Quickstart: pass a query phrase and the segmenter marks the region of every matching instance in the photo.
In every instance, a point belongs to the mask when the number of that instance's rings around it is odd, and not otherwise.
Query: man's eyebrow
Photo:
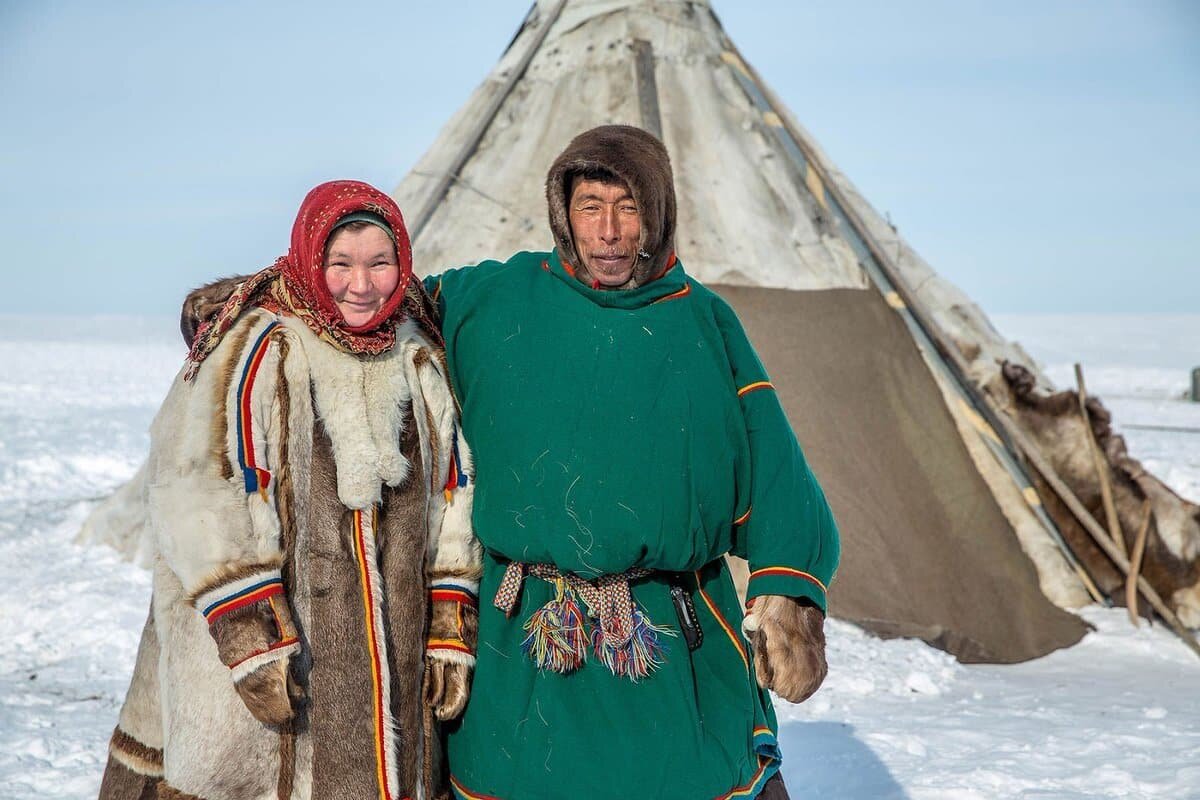
[[[609,202],[605,198],[593,193],[587,193],[575,198],[575,203],[594,200],[602,202]],[[627,193],[610,202],[617,203],[634,199],[632,195]]]

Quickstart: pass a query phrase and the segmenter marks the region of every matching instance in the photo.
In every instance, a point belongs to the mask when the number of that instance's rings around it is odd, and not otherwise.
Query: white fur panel
[[[477,598],[479,593],[479,581],[468,577],[460,577],[458,573],[442,574],[433,573],[429,586],[430,590],[447,589],[460,589],[468,592]]]
[[[453,490],[449,504],[440,489],[448,472],[450,455],[456,433],[457,437],[460,470],[471,476],[474,471],[471,450],[458,425],[457,409],[447,381],[438,368],[436,360],[426,359],[418,366],[415,360],[418,348],[414,346],[409,348],[407,363],[411,383],[420,389],[413,393],[414,414],[423,443],[422,454],[431,477],[427,563],[431,576],[449,573],[477,576],[481,570],[482,550],[473,533],[472,514],[474,487],[473,479],[464,487]],[[433,457],[423,442],[437,438],[438,464],[429,464]],[[428,430],[425,410],[437,429]]]
[[[428,659],[454,664],[464,665],[469,667],[473,667],[476,660],[474,655],[447,648],[430,648],[425,652]]]
[[[246,509],[246,495],[240,486],[216,476],[195,472],[158,485],[150,485],[148,492],[149,512],[161,555],[190,594],[209,583],[214,575],[229,567],[245,564],[278,563],[281,557],[278,535],[265,540],[256,537]]]
[[[267,664],[283,660],[300,651],[300,642],[293,642],[287,645],[256,654],[240,662],[230,669],[230,674],[234,684],[241,681],[257,669]]]
[[[303,346],[308,361],[316,406],[315,411],[323,422],[331,441],[337,472],[339,500],[351,509],[368,509],[381,501],[382,484],[400,485],[409,475],[409,465],[400,450],[403,415],[411,394],[400,356],[401,344],[381,356],[370,358],[343,353],[317,338],[301,321],[288,319],[285,323]],[[412,332],[401,325],[397,335],[401,340]]]

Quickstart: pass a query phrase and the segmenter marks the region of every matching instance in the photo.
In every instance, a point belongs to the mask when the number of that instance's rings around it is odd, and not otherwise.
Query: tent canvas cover
[[[1089,602],[1077,572],[1013,454],[964,386],[1001,358],[1033,363],[1019,348],[1003,340],[973,302],[931,270],[841,174],[741,57],[707,2],[674,0],[538,0],[494,69],[393,193],[413,229],[416,269],[429,272],[551,246],[544,196],[544,177],[553,159],[576,133],[602,123],[638,124],[662,138],[672,156],[678,200],[677,250],[689,273],[724,296],[738,313],[772,377],[795,430],[834,508],[843,536],[843,562],[830,590],[831,614],[884,635],[917,636],[968,661],[1014,662],[1078,642],[1087,626],[1065,609]],[[967,368],[949,362],[930,330],[974,356]],[[923,321],[914,314],[910,299],[928,311]]]

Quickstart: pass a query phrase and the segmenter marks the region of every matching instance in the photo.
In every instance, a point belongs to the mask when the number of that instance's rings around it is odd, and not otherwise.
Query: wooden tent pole
[[[1038,449],[1015,424],[1005,419],[1010,434],[1033,466],[1079,521],[1093,539],[1120,570],[1127,576],[1133,574],[1130,563],[1111,541],[1107,533],[1049,465]],[[1165,604],[1157,593],[1143,577],[1137,576],[1137,587],[1154,609],[1170,626],[1189,648],[1200,657],[1200,643]]]
[[[1143,501],[1143,512],[1141,522],[1136,536],[1131,563],[1131,570],[1126,581],[1126,602],[1128,614],[1134,627],[1139,627],[1137,597],[1137,585],[1151,518],[1152,505],[1148,497]]]
[[[414,244],[449,190],[450,185],[457,180],[462,169],[473,154],[505,101],[511,93],[517,82],[523,75],[565,6],[567,0],[560,0],[540,24],[540,29],[518,63],[512,69],[501,87],[489,102],[484,112],[476,122],[456,157],[441,174],[420,210],[407,226]],[[537,9],[536,3],[530,14]],[[520,29],[514,42],[520,35]]]
[[[1100,487],[1104,511],[1110,537],[1124,555],[1128,555],[1120,522],[1115,506],[1111,484],[1106,463],[1102,456],[1092,428],[1086,403],[1087,392],[1081,363],[1074,363],[1074,369],[1077,385],[1079,406],[1085,429],[1085,437]]]

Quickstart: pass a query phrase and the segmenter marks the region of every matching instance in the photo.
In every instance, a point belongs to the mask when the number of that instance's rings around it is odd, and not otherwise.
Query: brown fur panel
[[[201,584],[189,597],[189,602],[194,605],[197,599],[207,592],[233,581],[267,570],[279,569],[282,564],[278,561],[271,561],[263,563],[253,564],[238,563],[228,565],[218,570]]]
[[[574,138],[551,166],[546,182],[546,192],[551,230],[562,258],[575,266],[582,266],[571,232],[568,206],[571,188],[568,184],[572,175],[586,169],[599,167],[614,173],[624,181],[632,193],[641,217],[641,247],[650,254],[650,258],[638,261],[634,267],[633,286],[641,285],[661,275],[673,250],[676,219],[676,201],[669,155],[661,142],[646,131],[628,125],[605,125],[584,132]]]
[[[214,415],[211,444],[212,463],[218,465],[221,478],[230,479],[235,474],[227,443],[228,431],[228,419],[226,415],[229,393],[238,365],[238,355],[244,350],[251,332],[251,325],[241,325],[235,329],[231,338],[229,354],[224,364],[211,365],[221,370],[220,379],[215,384],[213,403]]]
[[[295,781],[296,753],[296,735],[290,723],[282,727],[280,734],[280,767],[276,790],[277,797],[285,800],[291,798]]]
[[[427,631],[427,588],[424,575],[428,522],[427,518],[428,478],[422,474],[418,428],[413,418],[410,404],[401,433],[401,453],[412,465],[414,472],[410,479],[397,488],[385,487],[379,526],[381,567],[387,598],[386,620],[390,654],[389,670],[392,689],[392,713],[397,727],[397,746],[400,753],[400,783],[405,792],[414,792],[420,779],[422,706],[421,701],[424,654]]]
[[[825,655],[824,616],[816,607],[804,604],[793,598],[773,595],[767,595],[756,598],[752,612],[757,624],[752,636],[756,672],[759,685],[794,703],[803,702],[819,688],[827,673],[827,665]]]
[[[275,501],[281,529],[284,577],[285,586],[293,585],[290,572],[294,563],[296,536],[295,503],[291,461],[289,455],[291,399],[289,386],[285,373],[285,367],[290,351],[289,338],[281,331],[271,338],[278,348],[279,357],[277,362],[276,389],[276,402],[279,409],[280,429],[278,433],[278,465],[275,470]]]
[[[201,323],[215,317],[238,285],[251,276],[244,275],[225,278],[195,289],[188,294],[183,303],[180,315],[180,330],[185,343],[190,349]]]
[[[301,678],[309,696],[308,727],[312,740],[312,798],[355,798],[378,797],[379,791],[375,770],[371,673],[366,644],[362,593],[353,551],[352,514],[338,501],[336,468],[329,437],[319,419],[314,421],[307,522],[308,539],[303,553],[298,554],[309,577],[312,600],[310,616],[305,633],[307,648],[313,656]]]
[[[1200,599],[1187,591],[1200,582],[1200,507],[1184,499],[1144,469],[1140,462],[1128,454],[1125,440],[1111,430],[1111,415],[1098,398],[1089,397],[1087,403],[1091,431],[1102,453],[1103,467],[1109,479],[1127,553],[1131,550],[1140,523],[1143,500],[1150,498],[1154,515],[1140,573],[1184,620],[1200,621]],[[1090,452],[1076,391],[1038,394],[1034,375],[1021,365],[1006,361],[1001,368],[1004,384],[998,386],[1022,429],[1031,435],[1056,472],[1104,529],[1108,528],[1100,484]],[[1035,474],[1035,485],[1046,509],[1076,555],[1094,577],[1099,588],[1119,604],[1124,604],[1124,576],[1054,492]]]
[[[102,780],[97,800],[154,800],[157,796],[156,787],[159,781],[159,776],[143,774],[131,768],[110,754]]]
[[[182,791],[171,786],[165,781],[159,781],[157,788],[157,796],[158,800],[205,800],[202,798]]]
[[[111,754],[128,767],[144,775],[157,777],[162,775],[163,769],[163,755],[161,749],[146,745],[136,739],[117,726],[114,730],[109,745]]]

